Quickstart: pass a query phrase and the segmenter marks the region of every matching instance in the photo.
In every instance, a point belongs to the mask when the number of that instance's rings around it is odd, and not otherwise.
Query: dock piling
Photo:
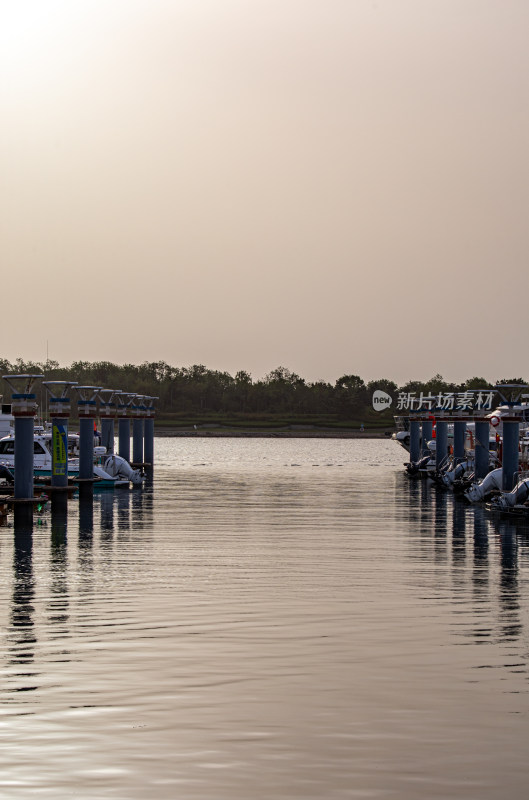
[[[439,471],[445,466],[448,455],[448,423],[447,419],[441,418],[438,416],[436,419],[436,448],[435,452],[436,468]]]
[[[519,419],[515,417],[508,418],[504,417],[502,421],[503,425],[502,473],[502,490],[509,493],[514,487],[518,481],[519,457]]]
[[[49,409],[52,427],[52,465],[51,486],[64,488],[68,486],[68,424],[71,408],[71,401],[69,395],[71,387],[75,386],[77,382],[61,381],[44,381],[43,385],[49,394]]]
[[[79,480],[84,481],[93,480],[94,474],[94,425],[96,417],[96,398],[101,387],[87,386],[77,386],[74,387],[78,394],[79,438]]]
[[[15,440],[14,447],[15,464],[14,469],[14,501],[23,501],[34,502],[34,419],[37,408],[36,397],[34,386],[37,380],[42,379],[45,375],[29,374],[23,375],[4,375],[3,379],[7,382],[12,391],[12,412],[14,419]]]
[[[419,461],[421,454],[421,428],[419,419],[415,417],[410,416],[409,421],[410,443],[410,461],[412,464]]]
[[[457,464],[465,460],[465,451],[466,429],[466,421],[461,419],[455,419],[453,425],[453,453],[454,463]]]
[[[475,417],[475,424],[474,447],[474,466],[475,480],[480,481],[488,474],[489,468],[489,430],[490,428],[489,421],[486,419]]]
[[[494,387],[509,410],[508,414],[502,417],[502,492],[510,492],[518,481],[519,459],[519,432],[521,419],[516,409],[523,391],[529,388],[527,385],[513,384],[498,384]]]

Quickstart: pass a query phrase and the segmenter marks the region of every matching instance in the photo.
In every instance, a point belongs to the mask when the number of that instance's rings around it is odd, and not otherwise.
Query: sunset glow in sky
[[[0,166],[0,238],[3,290],[2,357],[44,360],[47,354],[64,365],[76,360],[132,362],[164,360],[174,365],[201,364],[233,373],[246,368],[256,379],[281,363],[311,381],[355,372],[367,380],[384,376],[400,382],[443,374],[446,379],[529,377],[526,349],[529,167],[529,3],[521,0],[142,0],[4,0],[0,4]]]

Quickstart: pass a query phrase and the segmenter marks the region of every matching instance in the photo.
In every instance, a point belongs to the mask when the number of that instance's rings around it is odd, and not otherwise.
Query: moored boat
[[[107,454],[105,448],[96,446],[94,450],[94,470],[93,475],[97,486],[101,488],[113,488],[119,486],[127,486],[131,483],[136,484],[142,484],[142,475],[138,470],[134,470],[125,460],[114,454]],[[35,480],[49,479],[52,475],[52,432],[36,426],[34,436],[34,476]],[[68,478],[75,480],[79,473],[79,435],[74,433],[68,433],[67,471]],[[15,454],[15,436],[13,432],[0,439],[0,466],[14,472]]]

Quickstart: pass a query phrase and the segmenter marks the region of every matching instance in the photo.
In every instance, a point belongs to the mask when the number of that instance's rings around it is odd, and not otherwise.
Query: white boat
[[[11,404],[7,404],[3,403],[3,396],[0,394],[0,438],[8,435],[14,432],[14,418],[11,412]]]
[[[114,454],[107,453],[104,447],[94,447],[94,478],[97,479],[96,486],[103,488],[110,488],[118,486],[127,486],[131,483],[136,484],[141,484],[143,479],[141,473],[137,470],[133,470],[126,460]],[[34,473],[35,479],[49,478],[52,474],[52,432],[41,427],[36,427],[34,435]],[[77,478],[79,473],[79,434],[69,433],[68,438],[67,472],[69,478]],[[15,436],[13,431],[0,439],[0,465],[14,472],[14,463]]]

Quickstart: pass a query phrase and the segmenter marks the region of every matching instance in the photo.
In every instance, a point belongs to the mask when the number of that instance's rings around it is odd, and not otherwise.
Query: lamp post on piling
[[[120,394],[120,390],[106,389],[99,390],[99,408],[101,424],[101,443],[106,449],[106,453],[114,453],[114,422],[117,412],[116,404],[114,401],[116,395]]]
[[[94,481],[94,424],[96,417],[97,410],[96,405],[96,399],[101,387],[87,386],[74,386],[75,389],[78,394],[78,400],[79,434],[80,432],[79,445],[80,452],[79,457],[79,481]]]
[[[15,439],[14,446],[14,499],[20,501],[27,501],[32,503],[34,499],[34,420],[37,408],[34,386],[37,380],[44,378],[44,375],[33,374],[15,375],[8,375],[2,376],[12,390],[12,414],[14,418]]]
[[[77,383],[68,381],[44,381],[43,385],[49,394],[49,409],[52,426],[52,465],[51,486],[55,488],[66,488],[68,484],[68,421],[71,409],[70,390]]]

